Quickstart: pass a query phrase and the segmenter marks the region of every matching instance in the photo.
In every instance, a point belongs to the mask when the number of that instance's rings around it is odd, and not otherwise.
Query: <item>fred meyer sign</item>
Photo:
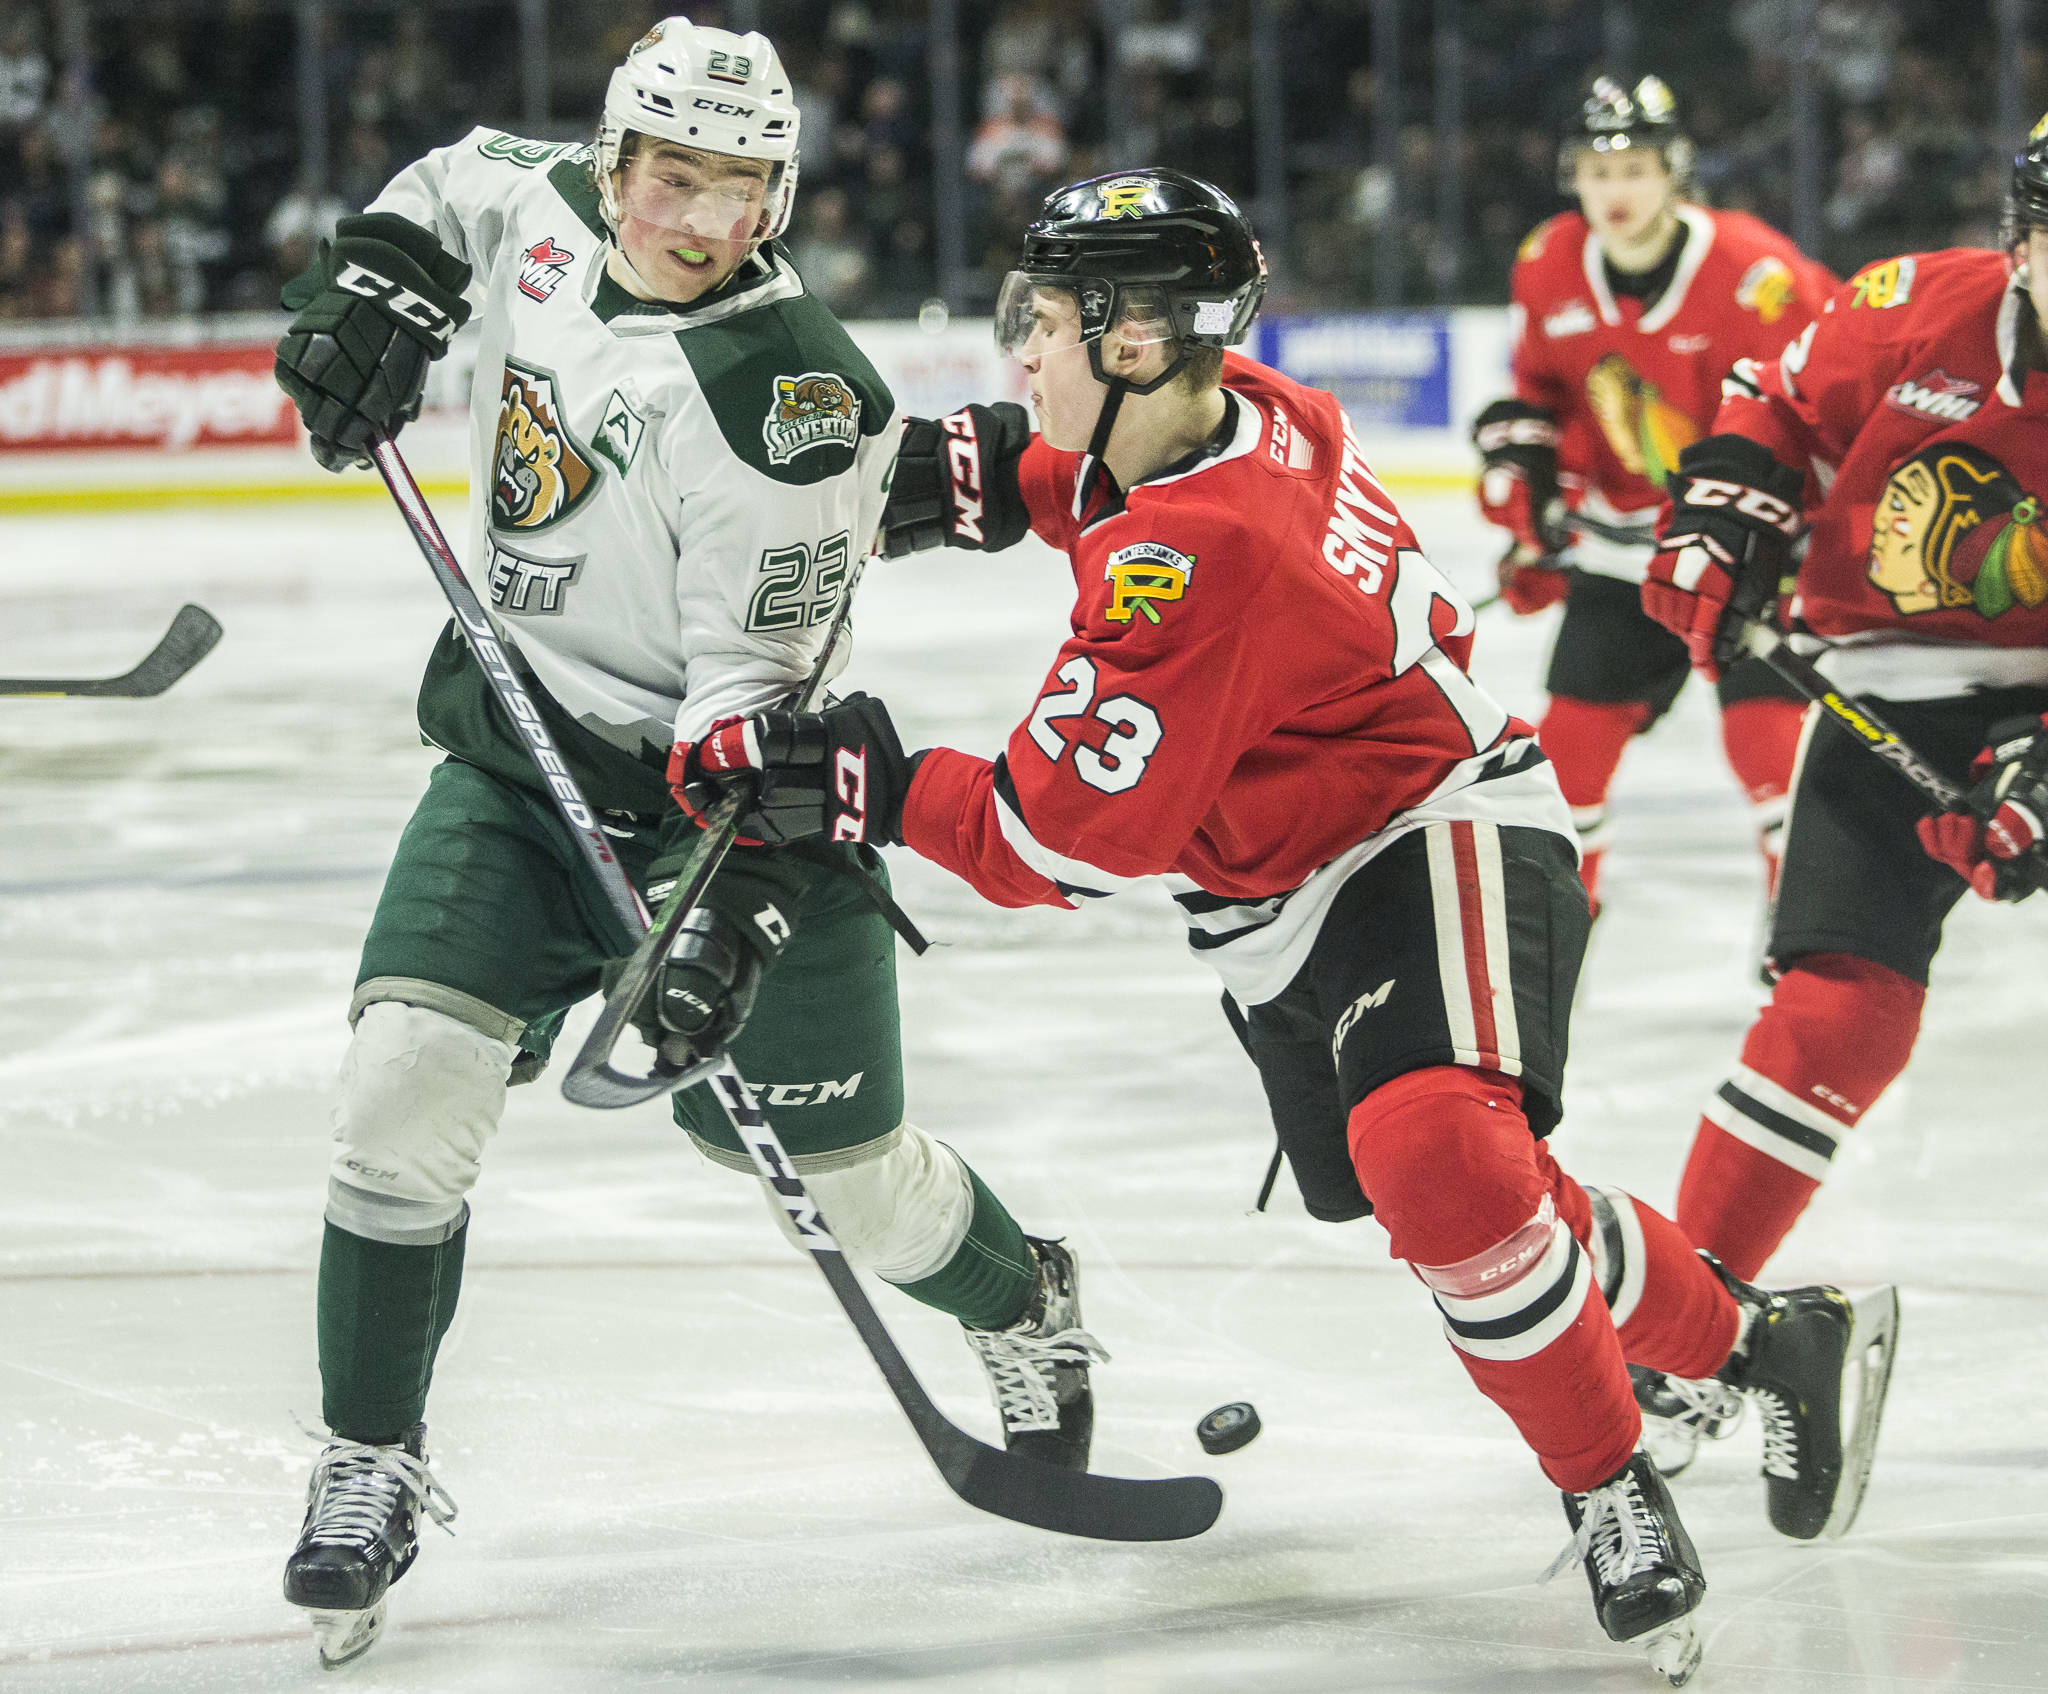
[[[292,404],[277,387],[272,373],[275,349],[267,343],[189,348],[89,348],[0,354],[0,450],[131,448],[177,451],[199,446],[289,444],[297,438]]]
[[[1451,330],[1449,316],[1441,313],[1304,315],[1263,320],[1258,327],[1256,357],[1302,382],[1331,391],[1360,427],[1445,428],[1451,423]]]

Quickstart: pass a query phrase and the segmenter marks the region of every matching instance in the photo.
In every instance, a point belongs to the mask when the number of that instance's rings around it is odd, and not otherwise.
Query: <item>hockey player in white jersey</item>
[[[473,312],[482,330],[472,396],[469,573],[624,864],[657,897],[693,838],[694,748],[715,724],[788,699],[813,665],[850,564],[876,531],[901,426],[888,390],[777,245],[795,198],[798,112],[772,44],[672,18],[650,30],[612,77],[595,146],[554,146],[481,130],[405,169],[285,292],[297,316],[278,350],[278,374],[330,469],[363,459],[375,432],[416,416],[427,367]],[[345,1662],[376,1639],[389,1587],[415,1559],[419,1516],[445,1521],[455,1508],[427,1465],[422,1417],[436,1350],[456,1307],[472,1186],[510,1085],[539,1072],[566,1008],[597,989],[605,962],[632,949],[545,800],[526,751],[451,624],[430,658],[418,705],[422,733],[446,753],[403,836],[365,946],[338,1095],[317,1302],[327,1446],[313,1469],[302,1535],[285,1568],[285,1598],[311,1612],[325,1662]],[[640,1009],[643,1029],[729,1049],[774,1108],[778,1132],[851,1258],[966,1325],[1013,1447],[1051,1463],[1085,1469],[1092,1416],[1087,1367],[1103,1352],[1081,1327],[1073,1258],[1055,1243],[1030,1239],[956,1154],[905,1121],[886,880],[870,847],[736,848]],[[715,1164],[752,1169],[706,1089],[678,1096],[675,1115]]]

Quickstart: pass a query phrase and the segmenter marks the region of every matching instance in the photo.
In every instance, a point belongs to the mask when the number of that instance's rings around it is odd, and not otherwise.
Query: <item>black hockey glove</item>
[[[2004,719],[1990,727],[1987,746],[1972,765],[1972,776],[1978,779],[1966,798],[1964,810],[1921,818],[1916,825],[1924,848],[1933,857],[1957,871],[1981,898],[2017,902],[2041,886],[2043,837],[2048,837],[2048,722],[2037,716]]]
[[[1533,567],[1557,554],[1570,540],[1558,477],[1558,432],[1553,411],[1508,397],[1491,403],[1479,415],[1473,427],[1473,441],[1482,456],[1480,503],[1486,520],[1509,531],[1526,556],[1521,563]]]
[[[1004,402],[989,406],[973,404],[937,420],[907,418],[881,523],[881,553],[887,559],[944,545],[994,552],[1017,543],[1029,529],[1029,518],[1019,489],[1017,462],[1032,437],[1027,412],[1016,404]]]
[[[715,730],[698,745],[699,768],[714,782],[725,772],[748,783],[747,798],[737,824],[742,834],[771,844],[823,836],[830,840],[864,842],[877,846],[901,844],[902,807],[919,755],[906,756],[884,703],[861,692],[818,713],[767,711]]]
[[[444,250],[432,232],[394,213],[371,213],[343,217],[308,269],[283,286],[280,303],[297,314],[277,347],[275,377],[305,420],[315,458],[330,471],[367,461],[372,436],[379,427],[394,431],[418,415],[428,364],[442,355],[471,312],[462,295],[471,277],[471,266]]]
[[[749,924],[710,906],[700,906],[686,917],[673,946],[630,1018],[644,1040],[672,1062],[711,1055],[728,1048],[752,1012],[764,970],[779,954],[793,931],[778,904],[764,900]],[[628,961],[619,958],[605,965],[604,982],[607,992]]]
[[[1726,433],[1708,436],[1684,448],[1667,486],[1672,509],[1661,529],[1642,592],[1644,612],[1686,641],[1693,665],[1711,678],[1740,654],[1744,627],[1771,607],[1778,596],[1802,522],[1803,474],[1779,462],[1765,446],[1744,436]]]

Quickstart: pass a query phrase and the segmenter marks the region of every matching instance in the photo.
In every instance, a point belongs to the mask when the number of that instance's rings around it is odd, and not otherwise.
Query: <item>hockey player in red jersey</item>
[[[1512,279],[1514,395],[1486,407],[1475,424],[1484,514],[1514,538],[1501,567],[1503,596],[1523,614],[1567,599],[1545,684],[1552,699],[1537,731],[1580,830],[1583,879],[1597,901],[1609,788],[1629,739],[1649,729],[1672,705],[1688,673],[1684,649],[1644,615],[1638,600],[1666,478],[1714,415],[1723,376],[1737,359],[1773,356],[1810,321],[1835,280],[1784,237],[1747,214],[1710,210],[1685,199],[1691,151],[1664,83],[1646,76],[1632,92],[1598,79],[1560,153],[1560,184],[1582,207],[1544,222],[1525,242]],[[1718,683],[1724,752],[1748,799],[1771,881],[1802,704],[1759,662],[1739,660]]]
[[[1737,369],[1711,435],[1683,454],[1660,549],[1644,589],[1645,608],[1688,643],[1696,666],[1711,675],[1735,651],[1744,617],[1774,597],[1794,536],[1809,536],[1793,609],[1824,674],[1848,696],[1869,696],[1924,761],[1971,791],[1966,811],[1929,818],[1916,792],[1817,713],[1799,762],[1770,954],[1778,975],[1772,999],[1747,1034],[1737,1067],[1705,1107],[1683,1176],[1677,1218],[1687,1234],[1745,1277],[1760,1271],[1816,1192],[1841,1144],[1908,1063],[1944,918],[1969,885],[1988,898],[2019,899],[2030,886],[2013,861],[2037,847],[2048,808],[2048,532],[2040,507],[2048,476],[2048,117],[2013,164],[2008,251],[1955,250],[1895,258],[1860,270],[1780,359]]]
[[[1705,1582],[1662,1480],[1636,1449],[1640,1424],[1623,1359],[1708,1375],[1798,1408],[1767,1490],[1773,1523],[1800,1538],[1839,1531],[1855,1513],[1870,1455],[1839,1427],[1852,1326],[1838,1290],[1763,1291],[1721,1276],[1668,1221],[1621,1191],[1584,1188],[1558,1168],[1543,1139],[1557,1122],[1571,995],[1589,922],[1567,810],[1534,736],[1467,676],[1473,613],[1431,564],[1366,463],[1335,400],[1233,353],[1263,295],[1264,263],[1239,210],[1207,183],[1157,169],[1081,182],[1050,197],[999,303],[998,339],[1022,361],[1044,434],[1033,440],[1018,407],[977,407],[907,429],[884,526],[887,547],[1010,545],[1029,527],[1071,556],[1077,591],[1070,629],[1039,696],[995,762],[943,747],[906,757],[886,707],[862,695],[817,714],[759,713],[708,738],[698,780],[758,784],[742,826],[752,835],[904,842],[1005,905],[1071,905],[1161,876],[1185,913],[1191,943],[1231,991],[1309,1210],[1338,1222],[1373,1212],[1435,1300],[1461,1364],[1518,1428],[1563,1496],[1603,1626],[1614,1639],[1641,1640],[1675,1681],[1698,1663],[1692,1622]]]

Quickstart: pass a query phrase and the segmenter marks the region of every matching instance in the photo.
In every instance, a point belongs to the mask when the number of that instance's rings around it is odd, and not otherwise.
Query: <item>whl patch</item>
[[[567,267],[576,258],[574,253],[557,245],[551,236],[544,236],[540,241],[521,254],[521,268],[516,285],[522,293],[537,301],[544,301],[550,297],[559,283]]]

